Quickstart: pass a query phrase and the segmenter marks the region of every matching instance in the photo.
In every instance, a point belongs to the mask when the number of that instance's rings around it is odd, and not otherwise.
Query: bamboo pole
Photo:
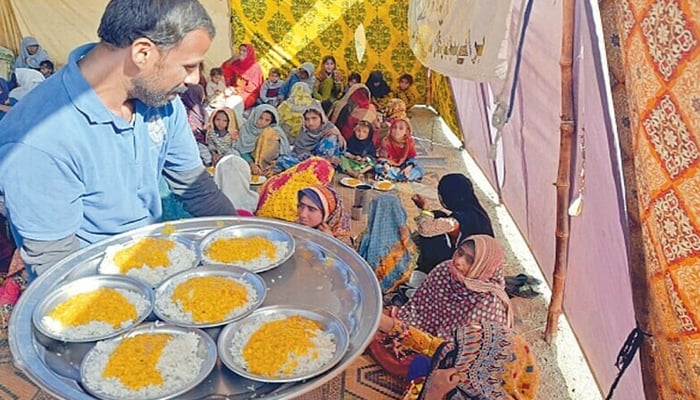
[[[570,200],[571,158],[573,137],[576,125],[574,111],[573,76],[573,44],[575,5],[575,0],[563,0],[562,5],[562,38],[560,60],[561,86],[561,112],[559,160],[556,187],[557,196],[556,213],[555,263],[554,267],[552,296],[549,307],[545,332],[545,339],[549,344],[556,335],[558,320],[563,311],[563,303],[565,283],[567,273],[569,238],[569,221],[568,208]]]

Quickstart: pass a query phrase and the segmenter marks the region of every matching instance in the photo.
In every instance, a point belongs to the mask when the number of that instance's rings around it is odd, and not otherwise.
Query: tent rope
[[[639,327],[635,327],[630,333],[619,352],[614,366],[618,369],[618,373],[610,388],[605,400],[609,400],[612,399],[613,393],[626,369],[631,364],[645,337],[651,337],[652,335],[641,330]]]

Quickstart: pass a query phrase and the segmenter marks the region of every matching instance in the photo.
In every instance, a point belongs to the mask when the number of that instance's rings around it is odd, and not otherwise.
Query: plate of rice
[[[264,225],[248,224],[242,224],[214,230],[202,239],[200,243],[200,251],[203,262],[210,264],[233,265],[254,272],[263,272],[274,268],[282,264],[291,257],[295,249],[295,242],[293,237],[284,230]]]
[[[373,186],[375,190],[384,191],[388,191],[392,190],[395,186],[393,182],[385,180],[382,181],[374,182],[374,186]]]
[[[136,326],[149,316],[153,308],[154,294],[150,286],[138,280],[120,276],[92,276],[78,279],[57,288],[42,299],[33,312],[32,319],[36,328],[47,337],[66,342],[92,342],[115,336]]]
[[[87,392],[100,399],[109,400],[122,400],[138,399],[142,400],[161,399],[170,399],[183,394],[199,385],[211,372],[215,366],[217,358],[216,345],[209,335],[199,329],[179,327],[174,325],[155,323],[148,323],[140,326],[124,335],[97,343],[86,355],[81,362],[80,371],[82,383]]]
[[[220,334],[217,342],[219,356],[223,363],[235,373],[249,379],[264,382],[291,382],[303,380],[316,376],[330,369],[343,357],[349,346],[349,336],[345,327],[339,319],[326,311],[317,308],[305,306],[271,306],[258,309],[245,318],[227,325]]]
[[[179,273],[167,279],[155,291],[155,313],[161,320],[182,326],[191,327],[207,328],[226,324],[244,317],[260,306],[264,300],[267,290],[264,280],[256,274],[238,267],[228,266],[206,266]]]
[[[161,236],[148,236],[134,239],[126,243],[107,247],[103,258],[98,268],[98,273],[102,274],[130,276],[148,283],[153,287],[157,286],[168,277],[176,273],[192,268],[198,264],[198,259],[195,245],[184,237],[159,235]]]

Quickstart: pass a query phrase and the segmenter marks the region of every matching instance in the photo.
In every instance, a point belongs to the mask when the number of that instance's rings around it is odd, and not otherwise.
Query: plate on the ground
[[[47,337],[64,342],[92,342],[116,336],[136,326],[149,316],[153,308],[154,295],[150,286],[136,279],[122,276],[109,276],[105,275],[81,278],[60,286],[51,292],[38,303],[33,312],[32,318],[34,326]],[[135,317],[128,319],[124,314],[124,305],[131,304],[136,312]],[[115,327],[109,320],[122,319],[121,325]],[[72,321],[68,327],[63,323],[66,319]]]
[[[102,400],[159,399],[171,399],[187,392],[196,387],[207,378],[215,366],[217,358],[216,344],[208,334],[199,329],[181,327],[157,322],[142,325],[121,336],[97,343],[86,355],[81,362],[80,371],[82,384],[89,393]],[[107,379],[103,378],[106,367],[118,346],[129,346],[127,341],[140,335],[158,335],[161,334],[170,335],[170,339],[165,343],[157,362],[153,367],[162,377],[161,390],[155,384],[146,386],[137,390],[128,389],[118,375]],[[127,378],[140,385],[149,375],[146,355],[137,351],[132,354],[126,349],[121,349],[121,354],[126,358],[118,359],[113,363],[127,365]],[[131,345],[131,350],[138,349],[138,345]],[[129,355],[133,355],[135,360],[128,360]],[[149,346],[152,352],[155,346]]]
[[[374,183],[373,187],[377,190],[382,191],[389,191],[393,189],[394,189],[395,185],[393,182],[385,180],[381,180],[383,181],[378,181]]]
[[[205,263],[214,264],[233,265],[254,272],[263,272],[274,268],[282,264],[292,256],[295,250],[295,240],[291,235],[282,229],[264,225],[248,224],[241,224],[218,229],[213,231],[205,236],[200,243],[200,251],[202,259]]]
[[[340,182],[342,185],[347,187],[354,188],[363,183],[360,179],[355,178],[351,177],[345,177],[340,180]]]
[[[155,287],[170,276],[193,267],[199,263],[199,257],[196,246],[192,241],[184,237],[176,235],[153,235],[136,237],[127,242],[110,246],[105,249],[104,255],[98,267],[97,273],[107,275],[123,275],[141,280]],[[166,246],[171,246],[168,250]]]
[[[333,367],[345,354],[349,345],[349,336],[346,328],[339,319],[327,311],[308,306],[286,306],[277,305],[258,309],[245,318],[227,325],[220,334],[217,342],[219,356],[223,363],[234,372],[248,379],[265,382],[291,382],[305,380],[323,373]],[[290,326],[303,326],[311,321],[318,327],[319,333],[313,340],[314,349],[293,361],[291,366],[289,353],[306,345],[300,332],[309,332],[303,328],[290,328]],[[284,361],[289,368],[297,368],[284,373],[261,371],[252,372],[244,359],[244,352],[261,358],[260,365],[265,368],[285,370]],[[285,331],[276,332],[276,328],[281,328]],[[248,342],[255,335],[253,344]],[[270,343],[278,339],[279,343]]]
[[[210,265],[185,271],[170,277],[155,290],[155,301],[154,312],[162,321],[186,327],[206,328],[224,325],[247,316],[261,305],[267,293],[267,288],[263,279],[255,273],[233,266]],[[172,299],[176,291],[178,296],[186,296],[189,307],[184,306],[183,301],[177,302]],[[246,299],[240,306],[242,290],[245,290]],[[182,287],[178,290],[181,284],[189,284]]]
[[[263,175],[252,175],[250,181],[251,185],[260,185],[267,181],[266,180],[268,178]]]

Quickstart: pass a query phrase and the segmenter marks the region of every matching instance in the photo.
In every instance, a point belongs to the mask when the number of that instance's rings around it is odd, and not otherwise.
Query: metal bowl
[[[50,338],[65,342],[92,342],[116,336],[132,328],[140,323],[152,313],[154,299],[154,295],[150,286],[136,279],[123,276],[108,276],[92,276],[79,279],[58,287],[41,300],[34,310],[32,317],[33,324],[41,333]],[[149,304],[147,308],[127,327],[116,329],[111,332],[93,336],[87,338],[73,339],[50,328],[44,318],[48,314],[58,305],[66,301],[72,296],[82,293],[89,292],[101,288],[108,288],[128,290],[139,294],[145,297]]]
[[[105,249],[105,254],[98,267],[97,273],[107,275],[123,275],[118,271],[109,270],[113,267],[108,260],[118,251],[130,247],[142,239],[149,237],[160,239],[166,239],[174,242],[178,245],[184,246],[188,252],[192,253],[193,258],[192,262],[188,263],[185,268],[184,264],[180,269],[175,269],[171,267],[167,268],[163,276],[157,281],[148,282],[140,277],[127,274],[129,276],[144,281],[152,287],[155,287],[170,276],[194,267],[199,264],[199,255],[197,246],[194,242],[184,237],[177,235],[144,235],[135,237],[131,240],[124,243],[111,246]]]
[[[146,333],[151,334],[161,334],[182,335],[192,332],[200,338],[197,354],[203,361],[199,373],[192,377],[186,386],[179,388],[170,388],[171,392],[163,396],[160,395],[152,397],[138,397],[139,400],[168,399],[174,398],[187,392],[198,386],[211,373],[215,366],[217,358],[216,345],[212,338],[201,330],[194,328],[188,328],[156,322],[144,324],[121,336],[110,339],[103,343],[108,343],[119,342],[127,338]],[[126,400],[131,398],[122,396],[117,397],[113,397],[99,391],[99,389],[93,386],[93,382],[85,379],[88,363],[95,357],[100,356],[100,349],[96,346],[88,352],[81,363],[80,369],[81,381],[83,386],[87,392],[100,399],[107,400]]]
[[[235,225],[215,230],[206,236],[201,240],[199,249],[203,262],[211,264],[221,264],[234,265],[257,273],[266,271],[277,267],[285,262],[294,254],[295,248],[295,240],[289,233],[284,230],[270,226],[250,224],[244,225]],[[251,238],[254,237],[263,237],[272,241],[281,241],[286,243],[287,251],[280,259],[256,268],[248,268],[240,263],[233,263],[229,264],[216,260],[211,259],[206,255],[206,251],[213,242],[220,238]]]
[[[226,326],[219,335],[217,346],[220,359],[227,367],[237,374],[252,380],[277,383],[301,381],[319,375],[333,367],[345,354],[349,345],[349,338],[348,331],[339,319],[329,312],[318,308],[307,306],[268,306],[257,310],[244,319],[234,322]],[[233,356],[230,349],[233,343],[234,334],[246,326],[254,324],[261,319],[282,316],[288,317],[298,315],[318,322],[322,327],[323,331],[333,336],[336,347],[333,357],[319,369],[299,375],[275,378],[254,374],[247,371],[239,360]],[[284,331],[279,333],[284,336]]]
[[[155,300],[154,312],[163,321],[178,325],[187,327],[208,328],[227,324],[245,317],[251,313],[260,306],[263,302],[267,293],[267,288],[265,282],[259,275],[244,269],[232,266],[212,265],[189,270],[179,273],[170,277],[159,286],[155,291]],[[234,279],[240,281],[245,281],[253,287],[258,298],[244,311],[238,313],[232,317],[218,322],[206,323],[199,323],[180,320],[175,316],[168,315],[167,311],[163,308],[165,302],[173,303],[170,298],[174,289],[181,283],[189,279],[196,277],[208,277],[211,276],[216,276]]]

